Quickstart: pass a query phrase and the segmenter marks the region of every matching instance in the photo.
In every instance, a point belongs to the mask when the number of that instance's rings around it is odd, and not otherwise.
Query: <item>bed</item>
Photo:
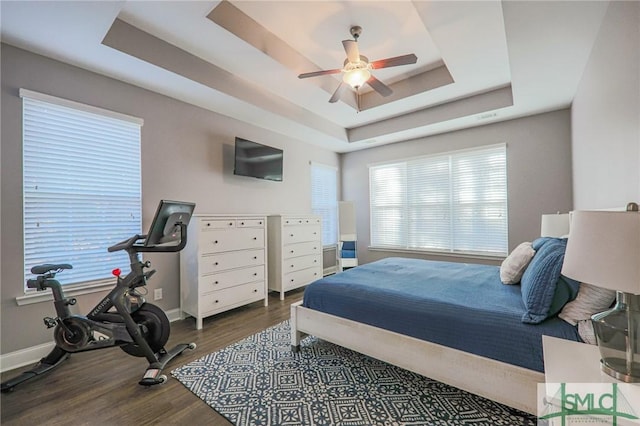
[[[500,278],[500,267],[402,258],[388,258],[351,269],[316,281],[305,289],[304,300],[291,306],[292,347],[296,351],[303,336],[309,334],[532,414],[536,411],[537,383],[544,382],[542,335],[549,335],[566,339],[580,341],[577,328],[552,315],[539,321],[522,322],[531,312],[531,307],[523,301],[521,285],[504,285]]]

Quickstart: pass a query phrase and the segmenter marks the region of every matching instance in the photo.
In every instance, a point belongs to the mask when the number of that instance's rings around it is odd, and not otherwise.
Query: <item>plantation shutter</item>
[[[116,268],[129,270],[129,259],[125,252],[108,253],[108,247],[133,235],[141,233],[141,189],[140,144],[142,120],[112,112],[33,92],[20,90],[23,103],[23,171],[24,261],[25,279],[31,277],[30,267],[43,263],[68,263],[74,266],[60,277],[63,284],[96,282],[111,278],[111,271]]]
[[[322,216],[322,242],[324,246],[333,245],[337,244],[337,232],[338,221],[337,216],[338,212],[337,207],[337,169],[333,167],[312,163],[311,167],[312,203],[312,213]]]
[[[370,166],[371,243],[373,247],[468,253],[479,253],[501,255],[506,254],[508,249],[506,159],[506,145],[500,145],[484,148],[443,154],[397,162]]]

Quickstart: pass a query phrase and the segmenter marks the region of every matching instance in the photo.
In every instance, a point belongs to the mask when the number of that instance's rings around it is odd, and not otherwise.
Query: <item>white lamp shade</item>
[[[570,230],[569,221],[569,213],[565,214],[546,214],[542,215],[541,222],[541,237],[560,237],[568,235]]]
[[[578,281],[613,290],[640,295],[640,213],[636,212],[604,211],[576,211],[572,213],[571,227],[562,270],[563,275]]]

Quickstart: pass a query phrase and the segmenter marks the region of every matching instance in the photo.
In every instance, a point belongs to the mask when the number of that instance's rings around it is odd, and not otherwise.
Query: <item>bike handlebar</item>
[[[138,241],[147,239],[147,235],[135,235],[128,239],[122,241],[108,248],[108,252],[112,252],[122,250],[132,250],[135,252],[177,252],[182,250],[186,246],[187,238],[186,230],[188,226],[182,223],[177,223],[180,228],[180,239],[177,244],[164,245],[148,246],[141,244],[136,244]]]
[[[107,249],[108,252],[112,252],[121,250],[129,248],[134,246],[134,245],[138,240],[145,239],[147,235],[139,235],[137,234],[133,236],[116,244],[112,246]]]

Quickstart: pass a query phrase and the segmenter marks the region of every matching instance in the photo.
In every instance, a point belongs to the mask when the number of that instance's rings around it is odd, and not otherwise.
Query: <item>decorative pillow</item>
[[[590,319],[593,314],[605,311],[610,308],[614,301],[617,293],[613,290],[606,289],[585,283],[581,283],[577,296],[574,300],[566,304],[557,316],[570,324],[575,326],[580,321]]]
[[[537,324],[558,312],[571,298],[576,296],[579,286],[575,281],[564,278],[560,280],[567,239],[551,238],[540,238],[533,242],[532,246],[534,250],[539,247],[533,259],[525,271],[521,280],[521,290],[523,301],[527,310],[521,319],[523,323]]]
[[[549,310],[547,317],[550,317],[559,313],[567,303],[574,300],[577,296],[580,287],[580,283],[567,277],[560,275],[556,283],[556,287]]]
[[[592,321],[590,320],[582,320],[578,321],[578,333],[581,339],[586,343],[594,345],[598,343],[595,334],[595,332]]]
[[[525,271],[535,254],[531,242],[523,242],[514,249],[502,263],[500,269],[500,277],[503,284],[515,284],[519,283]]]

